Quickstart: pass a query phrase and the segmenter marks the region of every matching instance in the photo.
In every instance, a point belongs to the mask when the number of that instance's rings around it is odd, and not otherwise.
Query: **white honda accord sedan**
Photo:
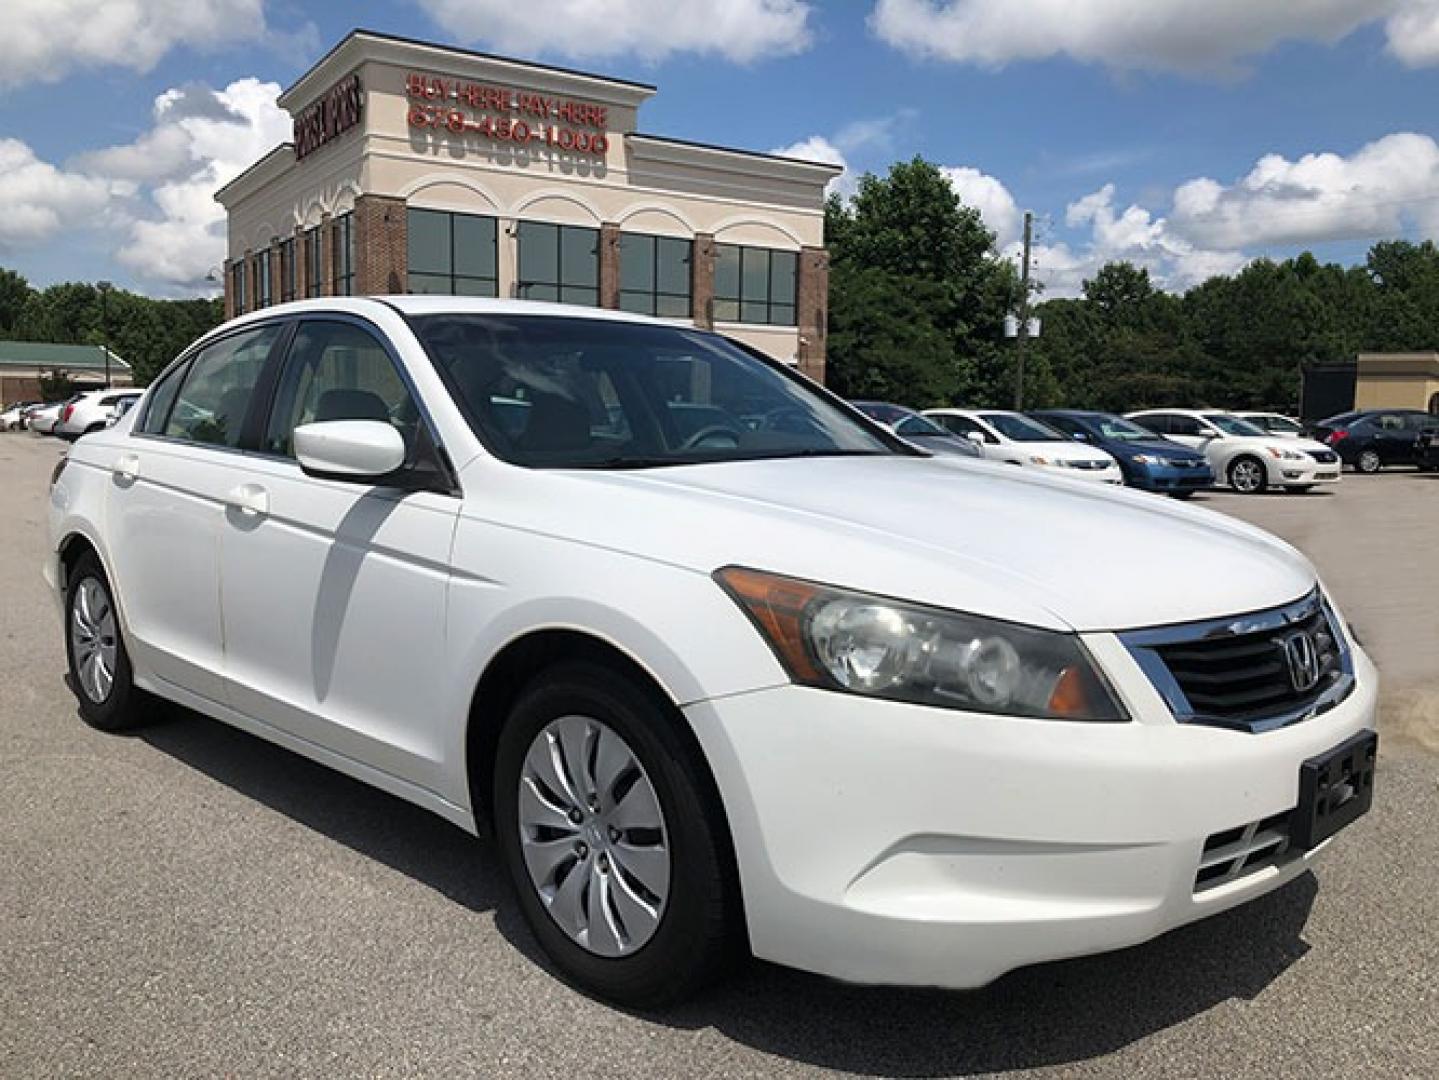
[[[77,442],[52,481],[49,580],[62,602],[70,681],[85,720],[106,731],[141,723],[158,697],[223,720],[412,801],[470,830],[491,829],[527,921],[556,966],[579,986],[614,1001],[654,1004],[685,996],[746,953],[851,981],[974,987],[1020,965],[1129,945],[1259,896],[1302,873],[1333,835],[1371,805],[1376,674],[1307,561],[1281,541],[1237,521],[1132,493],[984,463],[929,458],[782,365],[715,334],[612,312],[506,301],[396,296],[283,304],[227,323],[187,350],[118,424]]]

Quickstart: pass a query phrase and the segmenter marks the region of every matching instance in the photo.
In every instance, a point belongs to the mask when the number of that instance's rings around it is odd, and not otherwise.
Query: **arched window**
[[[1439,416],[1439,392],[1435,392],[1430,398],[1428,406],[1428,410],[1432,415]]]

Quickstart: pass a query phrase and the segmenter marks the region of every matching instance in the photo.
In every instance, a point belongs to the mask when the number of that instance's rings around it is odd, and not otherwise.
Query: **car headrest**
[[[334,389],[323,392],[318,401],[314,418],[316,422],[336,420],[372,420],[389,421],[391,416],[382,398],[370,391],[355,389]]]

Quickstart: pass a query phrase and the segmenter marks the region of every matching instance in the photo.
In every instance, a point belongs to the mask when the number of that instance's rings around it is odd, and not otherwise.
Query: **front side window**
[[[934,417],[940,425],[953,434],[961,436],[967,436],[971,434],[978,434],[991,442],[995,441],[992,435],[976,422],[965,416],[945,413],[947,414],[939,414]]]
[[[405,438],[407,447],[411,446],[420,420],[419,409],[386,350],[373,334],[351,323],[318,320],[302,322],[291,344],[261,445],[262,451],[293,458],[293,431],[299,425],[332,420],[377,420],[393,424]]]
[[[332,294],[339,296],[353,295],[354,281],[354,256],[353,213],[346,213],[335,219],[332,226],[333,252],[333,285]]]
[[[191,360],[180,389],[166,415],[157,419],[162,426],[159,432],[167,437],[218,446],[235,447],[239,445],[243,423],[260,373],[279,332],[279,328],[271,326],[232,335],[205,347]],[[146,430],[151,429],[148,416]]]
[[[188,366],[183,364],[166,374],[150,388],[148,400],[144,414],[136,424],[136,430],[151,434],[161,434],[178,391],[183,381]]]
[[[307,270],[305,295],[310,298],[321,296],[322,273],[321,229],[317,226],[306,231],[304,235],[304,244]]]
[[[593,306],[599,305],[598,276],[598,253],[599,231],[592,228],[521,221],[518,226],[518,298]]]
[[[658,317],[688,319],[692,314],[691,291],[691,270],[692,244],[691,240],[622,232],[620,239],[620,309]]]
[[[897,434],[908,437],[946,437],[950,433],[925,416],[914,414],[906,417],[897,423],[894,429]]]
[[[1104,417],[1098,421],[1097,425],[1101,434],[1105,439],[1119,441],[1146,441],[1154,439],[1154,433],[1135,423],[1120,417]]]
[[[498,293],[496,220],[492,217],[410,208],[408,212],[408,292],[418,293],[496,297]]]
[[[1065,416],[1045,415],[1042,419],[1048,425],[1070,436],[1076,436],[1089,434],[1084,425],[1070,417]]]
[[[799,379],[717,335],[678,327],[582,318],[449,314],[415,317],[415,330],[477,435],[498,457],[519,465],[556,468],[639,468],[765,458],[908,453],[906,448],[875,433]]]
[[[718,244],[716,250],[714,318],[718,321],[796,326],[796,296],[797,254],[793,252],[726,244]]]

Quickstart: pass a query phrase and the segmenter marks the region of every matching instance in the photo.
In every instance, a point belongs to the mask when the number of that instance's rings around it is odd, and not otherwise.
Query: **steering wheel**
[[[680,447],[681,450],[690,450],[698,448],[709,439],[716,436],[721,436],[730,440],[731,447],[739,447],[739,433],[733,429],[723,425],[715,424],[702,427],[684,440]]]
[[[811,434],[816,431],[817,426],[807,411],[797,406],[785,405],[774,409],[764,414],[759,421],[758,430],[763,431],[802,435]]]

